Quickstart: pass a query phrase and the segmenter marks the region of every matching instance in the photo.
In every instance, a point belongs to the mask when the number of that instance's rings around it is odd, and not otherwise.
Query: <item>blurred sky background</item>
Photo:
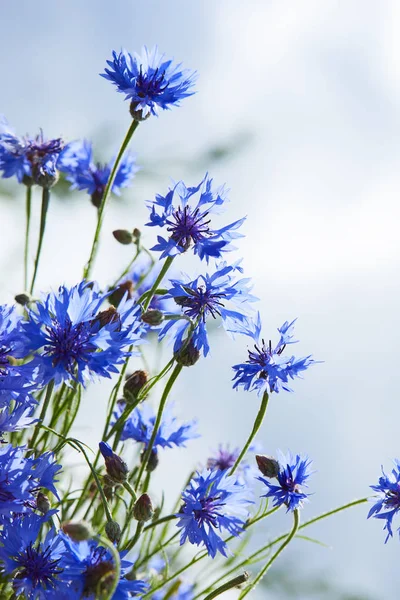
[[[107,159],[116,151],[129,125],[128,104],[99,74],[114,49],[140,50],[142,44],[158,44],[161,50],[199,72],[196,96],[140,126],[131,144],[144,168],[122,202],[111,202],[94,275],[105,285],[127,264],[131,252],[114,241],[110,233],[114,228],[142,226],[147,213],[143,201],[166,191],[171,178],[195,185],[208,167],[217,182],[230,186],[229,221],[247,214],[239,255],[244,257],[245,272],[254,279],[254,293],[259,296],[265,335],[273,338],[283,321],[297,317],[298,353],[326,361],[307,372],[304,381],[295,381],[295,393],[273,396],[259,440],[270,455],[277,447],[310,454],[317,470],[310,487],[315,494],[302,513],[305,519],[370,492],[368,486],[378,480],[381,463],[390,471],[392,458],[400,455],[398,428],[400,376],[397,361],[399,287],[400,91],[400,5],[399,1],[339,0],[204,0],[200,2],[151,0],[142,3],[126,0],[49,1],[2,0],[0,8],[1,110],[20,134],[44,129],[46,135],[70,140],[82,137],[95,138],[99,157]],[[212,356],[187,370],[172,393],[181,417],[197,416],[203,437],[184,450],[164,454],[158,485],[181,484],[193,464],[205,461],[210,450],[224,440],[238,446],[244,443],[258,408],[257,396],[231,390],[230,367],[246,356],[246,340],[229,341],[221,330],[212,339]],[[308,534],[330,545],[328,550],[297,540],[280,562],[279,568],[293,570],[293,578],[324,575],[341,588],[365,598],[397,599],[400,581],[398,566],[399,542],[397,536],[386,545],[381,521],[366,522],[366,505],[309,529]],[[84,192],[68,200],[53,200],[37,287],[77,282],[89,251],[95,224],[95,212]],[[10,182],[1,205],[0,265],[2,302],[9,301],[20,289],[22,274],[11,265],[21,259],[24,221],[23,192]],[[108,387],[103,384],[92,387],[84,407],[78,435],[95,447]],[[273,527],[279,532],[290,527],[290,518],[281,513]],[[264,543],[273,533],[268,527],[258,531],[257,540]],[[266,587],[258,598],[280,598]],[[147,246],[156,238],[152,229],[144,232]]]

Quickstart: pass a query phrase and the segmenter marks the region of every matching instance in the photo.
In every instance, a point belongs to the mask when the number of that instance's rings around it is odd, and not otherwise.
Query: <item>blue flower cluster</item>
[[[392,522],[395,515],[400,512],[400,460],[396,459],[394,462],[395,466],[389,475],[384,472],[382,467],[382,475],[379,479],[378,484],[370,487],[379,494],[379,498],[371,508],[368,514],[368,518],[373,517],[386,521],[384,528],[388,531],[385,543],[393,536]]]

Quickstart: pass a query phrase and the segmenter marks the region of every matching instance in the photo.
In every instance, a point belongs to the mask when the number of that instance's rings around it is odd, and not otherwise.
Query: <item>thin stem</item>
[[[248,580],[249,576],[248,572],[244,572],[244,573],[230,580],[208,595],[206,597],[204,600],[212,600],[223,593],[232,589],[233,588],[237,587]]]
[[[136,260],[140,254],[142,249],[138,246],[137,246],[135,255],[134,256],[124,270],[116,280],[110,287],[109,289],[113,289],[116,288],[123,277],[128,274]]]
[[[137,524],[136,530],[133,538],[126,544],[124,548],[124,552],[129,552],[135,545],[139,539],[140,536],[143,530],[144,525],[144,521],[139,521]]]
[[[54,380],[51,380],[47,386],[46,395],[43,403],[38,422],[36,424],[34,430],[33,435],[29,443],[30,448],[32,451],[35,447],[35,444],[39,434],[41,426],[43,423],[48,407],[49,407],[54,387]]]
[[[156,520],[152,522],[144,528],[144,531],[146,531],[160,524],[168,522],[177,518],[175,514],[171,514]]]
[[[136,502],[137,500],[137,495],[135,491],[129,483],[128,481],[125,481],[123,484],[124,487],[128,492],[131,496],[133,500],[133,502]]]
[[[299,514],[299,510],[295,509],[293,512],[294,521],[292,529],[290,533],[282,544],[266,564],[260,571],[256,577],[246,589],[239,595],[239,600],[242,600],[250,591],[254,589],[257,584],[262,580],[267,571],[273,563],[278,557],[284,549],[288,546],[291,541],[295,536],[299,528],[300,517]]]
[[[32,190],[32,186],[27,184],[26,189],[26,228],[25,232],[24,255],[24,286],[23,288],[25,292],[28,287],[28,265],[29,243],[30,224],[31,218],[31,210]]]
[[[123,141],[108,180],[102,197],[100,206],[98,210],[98,216],[97,225],[89,259],[85,267],[83,276],[84,280],[90,277],[91,270],[97,253],[100,234],[104,218],[104,212],[107,200],[116,176],[119,164],[130,141],[139,123],[138,121],[133,120]]]
[[[43,240],[45,231],[47,214],[50,198],[50,192],[49,188],[43,188],[42,195],[41,217],[40,224],[38,244],[34,266],[34,270],[30,288],[30,294],[32,294],[34,289],[40,258]]]
[[[112,556],[114,563],[115,570],[113,573],[113,582],[111,586],[107,591],[107,593],[104,597],[104,600],[111,600],[113,597],[118,585],[120,581],[121,569],[121,562],[120,557],[118,552],[112,543],[106,538],[102,536],[98,536],[98,540],[102,546],[106,547],[110,552]]]
[[[146,312],[158,287],[162,281],[170,267],[175,257],[168,256],[165,261],[161,270],[154,283],[150,290],[146,294],[146,298],[143,305],[143,312]],[[142,299],[139,299],[139,304]]]
[[[254,423],[253,428],[247,441],[235,463],[230,471],[229,475],[233,475],[249,448],[257,433],[262,423],[267,409],[269,397],[268,393],[264,392],[261,403],[260,408]]]
[[[170,391],[175,381],[179,375],[182,369],[182,365],[177,364],[175,367],[167,383],[161,398],[159,408],[151,437],[148,445],[144,454],[136,483],[136,489],[139,489],[139,484],[144,471],[150,458],[153,447],[160,425],[164,408]]]

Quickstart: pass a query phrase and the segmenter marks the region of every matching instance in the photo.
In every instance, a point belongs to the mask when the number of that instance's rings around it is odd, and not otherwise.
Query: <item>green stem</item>
[[[46,224],[46,220],[50,198],[50,192],[49,188],[43,188],[42,195],[41,217],[40,224],[38,244],[34,266],[34,270],[32,279],[30,287],[30,294],[32,294],[34,289],[40,258],[42,246],[45,230]]]
[[[261,403],[260,408],[254,423],[253,428],[247,441],[235,463],[230,471],[229,475],[233,475],[249,448],[257,433],[262,423],[267,409],[269,397],[268,393],[264,392]]]
[[[129,552],[135,545],[139,539],[140,536],[143,530],[144,525],[144,521],[138,521],[134,537],[128,542],[124,548],[124,552]]]
[[[96,536],[101,545],[107,548],[110,552],[112,556],[114,563],[115,571],[113,574],[113,581],[112,585],[108,591],[107,589],[107,595],[104,596],[104,600],[111,600],[113,597],[118,585],[120,581],[121,569],[121,562],[119,554],[114,545],[106,538],[102,536]]]
[[[248,580],[249,576],[248,572],[244,572],[244,573],[232,579],[221,586],[217,589],[206,596],[205,600],[212,600],[223,593],[232,589],[233,588],[237,587]]]
[[[36,441],[37,439],[46,414],[46,412],[50,404],[51,398],[53,392],[54,386],[54,379],[47,385],[46,395],[43,403],[38,422],[36,424],[34,430],[33,435],[29,443],[30,450],[34,450]]]
[[[129,273],[133,265],[140,254],[142,249],[141,248],[137,246],[136,252],[134,256],[127,266],[124,270],[116,280],[110,287],[109,289],[113,289],[117,287],[122,278]]]
[[[91,269],[97,253],[100,234],[104,218],[104,212],[107,200],[116,176],[119,164],[132,137],[132,136],[140,122],[133,120],[123,141],[106,185],[98,212],[97,226],[96,229],[89,259],[85,267],[83,276],[84,280],[90,278]]]
[[[25,292],[28,287],[28,264],[29,242],[30,225],[31,217],[31,210],[32,190],[32,186],[27,184],[26,189],[26,228],[25,233],[24,256],[24,286],[23,288]]]
[[[175,366],[175,367],[167,383],[161,398],[160,404],[153,430],[149,443],[144,454],[136,483],[136,489],[139,489],[139,486],[141,478],[149,460],[161,421],[164,408],[170,391],[175,381],[179,375],[183,367],[179,364]]]
[[[169,515],[156,520],[152,522],[144,528],[144,531],[146,531],[160,524],[165,523],[169,521],[173,520],[177,518],[176,515],[172,514],[173,515]]]
[[[137,495],[135,491],[129,483],[128,481],[125,481],[123,484],[124,487],[128,492],[131,496],[134,502],[138,501],[137,500]]]
[[[160,284],[164,278],[172,263],[175,257],[168,256],[165,261],[161,270],[154,283],[150,290],[146,294],[146,298],[143,305],[143,312],[146,312],[157,289]],[[137,302],[140,303],[141,299]]]
[[[261,581],[269,568],[282,552],[289,544],[296,534],[299,528],[300,517],[299,514],[299,510],[295,509],[293,512],[294,521],[292,530],[285,540],[266,564],[260,571],[256,577],[246,589],[239,595],[239,600],[242,600],[250,591],[254,589],[257,584]]]

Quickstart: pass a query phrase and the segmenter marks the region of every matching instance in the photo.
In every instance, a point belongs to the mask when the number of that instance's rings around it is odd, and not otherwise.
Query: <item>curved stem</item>
[[[146,531],[160,524],[168,522],[177,518],[175,514],[171,514],[156,520],[152,522],[144,528],[144,531]]]
[[[47,214],[50,198],[50,192],[49,188],[43,188],[42,195],[41,217],[40,224],[38,245],[36,255],[33,275],[30,287],[30,294],[32,294],[34,289],[40,258],[43,240],[45,231]]]
[[[128,274],[132,267],[135,262],[139,256],[141,252],[142,249],[139,247],[137,247],[136,252],[134,256],[128,264],[127,266],[116,280],[108,289],[112,289],[116,288],[123,277]]]
[[[290,533],[282,544],[266,564],[260,571],[256,577],[246,589],[239,595],[239,600],[242,600],[250,591],[254,589],[257,584],[262,580],[266,572],[281,553],[289,544],[296,534],[299,528],[299,524],[300,518],[298,509],[295,509],[293,512],[294,521],[292,529]]]
[[[268,393],[264,392],[261,403],[260,408],[254,423],[253,428],[247,441],[235,463],[230,471],[229,475],[233,474],[237,468],[248,450],[258,431],[262,423],[267,409],[269,397]]]
[[[102,536],[97,536],[98,541],[105,547],[109,550],[112,556],[114,563],[115,571],[112,585],[108,591],[107,589],[107,595],[104,596],[104,600],[111,600],[113,597],[118,585],[120,580],[121,570],[121,562],[120,557],[118,552],[112,543],[106,538]]]
[[[30,225],[31,217],[31,208],[32,190],[32,186],[28,185],[26,188],[26,228],[25,232],[24,255],[24,286],[23,288],[25,292],[28,287],[28,264],[29,242]]]
[[[244,572],[244,573],[232,579],[221,586],[217,589],[206,596],[205,600],[212,600],[223,593],[233,588],[237,587],[248,580],[249,576],[248,572]]]
[[[100,234],[104,218],[104,212],[107,200],[116,176],[118,168],[124,153],[139,123],[138,121],[133,120],[123,141],[106,185],[98,212],[97,226],[96,229],[89,259],[85,267],[83,276],[84,280],[90,278],[91,269],[97,253]]]
[[[168,256],[165,261],[161,270],[150,290],[146,294],[146,298],[143,305],[143,312],[146,312],[157,289],[165,276],[171,265],[175,257]],[[138,302],[140,304],[141,300],[140,298]]]
[[[34,450],[35,444],[39,434],[41,426],[45,417],[48,408],[50,404],[52,394],[54,387],[54,379],[47,385],[46,395],[43,403],[38,422],[36,424],[34,430],[33,435],[29,443],[30,450]]]
[[[164,410],[169,393],[175,381],[179,375],[182,369],[182,365],[177,364],[174,369],[167,383],[161,398],[159,409],[157,415],[152,434],[150,440],[143,457],[141,466],[138,475],[136,483],[136,489],[139,489],[139,486],[141,478],[149,460],[158,431],[161,422],[163,411]]]

